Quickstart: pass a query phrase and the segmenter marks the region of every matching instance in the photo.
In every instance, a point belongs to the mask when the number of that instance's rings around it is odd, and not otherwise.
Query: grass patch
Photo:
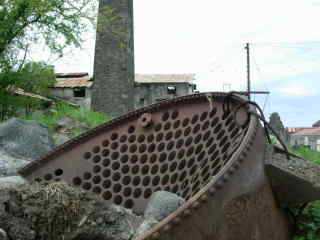
[[[66,117],[71,119],[77,122],[85,125],[89,128],[93,128],[110,120],[105,114],[94,112],[84,108],[76,108],[65,104],[59,103],[55,108],[51,109],[50,113],[46,113],[38,112],[29,117],[26,117],[26,120],[33,120],[44,125],[48,127],[51,132],[53,132],[57,125],[58,121]],[[79,128],[73,128],[73,136],[76,136],[82,133],[82,130]]]
[[[310,148],[304,147],[298,147],[300,148],[292,149],[292,150],[295,154],[307,160],[309,160],[318,164],[320,164],[320,152],[315,151],[308,149]]]
[[[310,205],[310,206],[305,209],[302,215],[301,220],[298,226],[299,230],[294,239],[295,240],[319,240],[320,238],[320,201],[318,201],[311,204]],[[297,155],[307,160],[309,160],[317,164],[320,164],[320,153],[316,151],[311,150],[308,148],[304,147],[300,147],[298,148],[291,148],[291,151]]]

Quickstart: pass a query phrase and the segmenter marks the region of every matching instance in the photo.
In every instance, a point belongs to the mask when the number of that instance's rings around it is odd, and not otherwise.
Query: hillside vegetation
[[[303,158],[314,162],[318,164],[320,164],[320,152],[315,151],[311,150],[308,148],[304,147],[300,147],[300,148],[291,150],[295,153],[295,154]]]
[[[78,108],[74,107],[61,103],[59,103],[53,108],[48,112],[36,112],[30,116],[26,117],[26,120],[33,120],[48,127],[51,132],[55,133],[60,121],[67,118],[72,120],[71,126],[67,126],[71,131],[71,137],[75,137],[80,134],[88,130],[106,122],[110,120],[108,116],[102,113],[95,112],[84,108]]]
[[[304,211],[302,215],[299,220],[298,231],[297,236],[293,239],[296,240],[319,240],[320,238],[320,201],[319,201],[309,205]],[[320,153],[315,151],[313,151],[308,148],[304,147],[300,147],[300,148],[291,150],[297,155],[300,156],[305,159],[309,160],[317,164],[320,164]]]

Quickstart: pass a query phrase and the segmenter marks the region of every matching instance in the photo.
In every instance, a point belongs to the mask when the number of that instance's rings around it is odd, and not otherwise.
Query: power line
[[[260,47],[259,46],[267,45],[266,46],[276,45],[277,46],[294,46],[310,44],[320,44],[320,41],[305,41],[289,42],[277,42],[273,41],[275,42],[257,42],[251,43],[252,45]]]

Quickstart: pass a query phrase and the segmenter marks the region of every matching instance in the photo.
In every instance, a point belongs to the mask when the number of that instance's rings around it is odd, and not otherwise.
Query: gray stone
[[[63,144],[70,140],[71,139],[67,136],[69,135],[63,134],[56,134],[53,136],[55,144],[56,145],[58,146]]]
[[[47,127],[39,124],[34,121],[26,121],[14,118],[0,124],[0,149],[4,151],[8,154],[14,157],[20,157],[28,159],[36,159],[50,151],[54,146],[53,140],[50,135]]]
[[[65,240],[86,240],[90,239],[109,240],[130,240],[135,234],[136,230],[142,222],[142,218],[133,214],[131,211],[119,206],[111,205],[89,193],[78,190],[64,183],[53,183],[48,185],[35,184],[33,185],[26,185],[16,188],[0,190],[0,227],[7,232],[9,239],[22,240],[46,239]],[[54,222],[54,228],[52,228],[52,222]]]
[[[47,153],[53,149],[54,145],[53,140],[49,133],[48,129],[44,126],[37,123],[33,121],[26,121],[14,118],[4,123],[0,124],[0,176],[8,176],[15,175],[18,168],[22,167],[31,161],[36,159]]]
[[[286,155],[283,150],[277,148],[269,145],[265,156],[265,170],[272,186],[273,191],[279,203],[283,206],[296,206],[308,202],[312,202],[320,199],[320,166],[310,161],[293,156],[288,160]]]
[[[152,219],[152,218],[158,221],[162,220],[178,209],[179,207],[185,203],[185,200],[175,194],[169,192],[163,191],[160,191],[156,192],[152,195],[150,200],[145,211],[144,216],[147,219]]]
[[[7,234],[4,230],[0,228],[0,240],[7,240],[8,239]]]
[[[11,188],[15,188],[22,185],[26,184],[28,182],[25,179],[19,176],[11,176],[13,177],[8,177],[0,178],[0,190],[2,189]]]
[[[83,223],[83,226],[80,226],[78,230],[66,239],[75,240],[86,240],[90,239],[109,240],[128,240],[132,239],[135,234],[138,227],[142,220],[141,218],[135,215],[130,211],[121,207],[113,205],[107,205],[97,204],[95,211],[91,213],[90,217]]]
[[[73,120],[71,118],[67,117],[62,117],[64,118],[59,119],[56,124],[56,128],[58,129],[65,128],[70,128],[73,124]]]
[[[139,237],[140,236],[141,236],[146,233],[150,230],[157,224],[160,222],[158,221],[153,218],[148,218],[150,219],[145,219],[139,227],[136,232],[134,239]]]
[[[31,160],[32,159],[28,159],[19,157],[14,157],[1,150],[0,151],[0,177],[7,176],[14,176],[17,174],[17,170],[22,167],[28,164]]]

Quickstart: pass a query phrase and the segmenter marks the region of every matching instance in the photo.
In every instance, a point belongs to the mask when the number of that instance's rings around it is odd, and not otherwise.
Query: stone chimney
[[[94,78],[94,83],[92,97],[92,108],[93,110],[105,113],[112,117],[116,117],[134,109],[134,41],[133,18],[133,0],[100,0],[97,34],[95,55]]]

